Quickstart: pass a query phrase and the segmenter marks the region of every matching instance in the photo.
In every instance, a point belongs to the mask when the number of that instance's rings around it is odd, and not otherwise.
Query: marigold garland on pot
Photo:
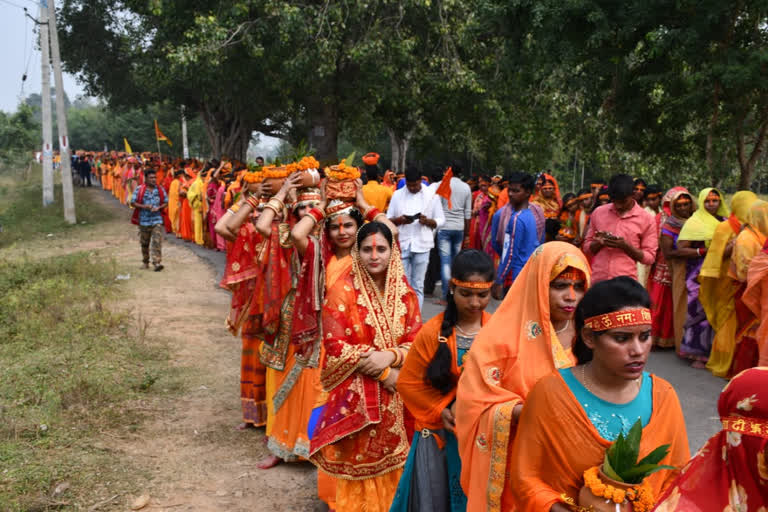
[[[627,490],[619,489],[611,485],[601,481],[599,475],[599,466],[595,466],[584,471],[584,478],[585,484],[595,496],[600,496],[606,499],[610,499],[617,504],[622,504],[625,500],[632,503],[634,512],[648,512],[653,508],[654,502],[652,490],[646,481]]]
[[[344,159],[337,165],[325,168],[325,173],[327,177],[336,181],[353,180],[360,177],[360,171],[357,167],[351,166],[347,166]]]

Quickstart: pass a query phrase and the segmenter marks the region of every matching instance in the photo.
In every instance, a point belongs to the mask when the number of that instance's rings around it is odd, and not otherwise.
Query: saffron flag
[[[154,123],[156,135],[156,140],[159,141],[164,141],[168,143],[168,145],[172,147],[172,142],[160,131],[157,120],[155,120]]]
[[[451,196],[451,189],[450,185],[451,179],[453,176],[452,169],[453,168],[449,167],[446,172],[439,185],[435,193],[435,194],[444,198],[447,200],[449,209],[453,208],[452,207]]]
[[[124,137],[124,140],[125,152],[129,154],[132,154],[133,152],[130,145],[127,140],[128,139]]]

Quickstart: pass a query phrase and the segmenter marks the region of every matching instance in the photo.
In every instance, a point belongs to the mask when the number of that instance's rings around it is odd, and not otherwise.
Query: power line
[[[12,6],[22,9],[26,11],[26,7],[23,6],[15,3],[9,0],[0,0],[0,1]]]

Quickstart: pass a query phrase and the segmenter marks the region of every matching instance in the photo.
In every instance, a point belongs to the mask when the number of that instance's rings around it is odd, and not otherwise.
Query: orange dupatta
[[[758,366],[768,366],[768,245],[767,241],[761,252],[752,259],[748,270],[747,285],[742,297],[742,302],[755,316],[759,320],[755,338],[758,343],[759,357]]]
[[[430,384],[426,379],[426,370],[433,358],[438,348],[441,325],[445,313],[441,313],[424,324],[415,339],[398,377],[397,388],[400,393],[407,408],[415,418],[415,430],[429,429],[434,430],[443,429],[441,415],[442,411],[454,401],[456,394],[456,388],[444,395]],[[446,342],[452,355],[451,373],[458,382],[463,364],[457,361],[457,343],[455,329]],[[486,325],[491,317],[491,313],[483,312],[482,325]]]
[[[461,484],[468,498],[468,510],[514,510],[511,492],[505,476],[518,469],[511,465],[517,463],[510,455],[516,428],[512,418],[512,411],[516,404],[525,402],[527,395],[539,379],[560,368],[573,366],[576,361],[570,351],[563,351],[550,322],[549,285],[553,274],[557,275],[569,266],[583,271],[589,286],[590,268],[582,252],[572,244],[556,241],[541,245],[531,256],[498,309],[473,342],[458,388],[456,404],[456,431],[462,463]]]
[[[553,374],[541,379],[531,392],[521,415],[512,455],[518,466],[510,475],[510,487],[514,493],[517,510],[523,512],[549,511],[554,503],[562,502],[563,493],[577,502],[579,490],[584,485],[583,472],[592,467],[603,463],[605,450],[612,444],[600,436],[560,375]],[[670,444],[670,452],[660,463],[675,466],[677,470],[661,470],[647,477],[656,498],[673,482],[681,467],[687,463],[690,456],[685,423],[678,397],[669,382],[653,375],[652,414],[649,423],[644,427],[640,447],[640,459],[662,444]]]

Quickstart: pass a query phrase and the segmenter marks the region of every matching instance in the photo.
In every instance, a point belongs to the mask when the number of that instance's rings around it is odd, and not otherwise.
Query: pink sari
[[[212,182],[208,184],[207,195],[209,201],[208,224],[211,242],[216,250],[222,251],[226,251],[226,241],[215,232],[215,226],[219,219],[224,216],[225,210],[223,204],[223,200],[226,188],[223,184],[221,185]]]

